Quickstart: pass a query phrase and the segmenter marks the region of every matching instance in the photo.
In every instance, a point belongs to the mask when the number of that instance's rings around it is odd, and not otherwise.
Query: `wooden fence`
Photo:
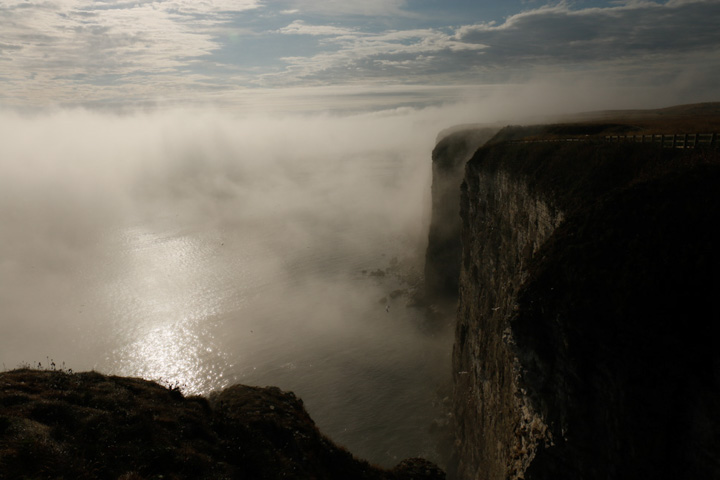
[[[720,142],[720,136],[716,133],[706,133],[702,134],[661,134],[639,135],[612,135],[604,137],[606,141],[615,142],[657,143],[661,144],[666,148],[694,148],[697,146],[717,146]]]
[[[595,142],[599,141],[612,142],[625,142],[653,144],[660,144],[664,148],[676,148],[680,149],[700,147],[712,147],[716,148],[720,147],[720,134],[716,133],[697,133],[693,134],[655,134],[633,135],[607,135],[603,137],[595,136],[590,136],[567,138],[543,139],[510,141],[509,143],[515,144],[522,143],[543,143],[566,142]]]

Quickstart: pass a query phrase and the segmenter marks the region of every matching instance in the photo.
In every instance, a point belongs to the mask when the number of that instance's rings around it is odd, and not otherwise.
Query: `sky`
[[[716,0],[585,0],[550,2],[539,0],[0,0],[0,107],[25,109],[72,106],[119,108],[123,106],[208,104],[234,108],[259,104],[267,108],[294,102],[299,109],[336,103],[350,109],[371,105],[422,105],[455,101],[483,89],[542,83],[572,87],[579,83],[624,89],[653,89],[644,98],[667,95],[667,103],[715,100],[720,97],[720,1]]]

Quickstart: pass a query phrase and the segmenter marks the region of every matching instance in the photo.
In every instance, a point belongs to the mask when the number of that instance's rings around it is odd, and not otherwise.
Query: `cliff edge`
[[[720,478],[720,351],[715,344],[720,332],[719,281],[720,209],[720,154],[717,148],[663,148],[662,144],[610,143],[601,135],[608,129],[643,133],[642,126],[607,121],[604,125],[552,127],[555,137],[575,135],[576,141],[542,141],[549,129],[516,127],[502,132],[475,153],[466,166],[460,206],[462,221],[462,252],[458,285],[459,303],[453,359],[456,460],[451,474],[461,479],[521,479]]]
[[[431,217],[424,273],[425,283],[424,301],[434,304],[443,309],[454,309],[457,300],[460,263],[462,248],[460,237],[462,227],[459,211],[460,189],[464,176],[466,163],[480,146],[484,144],[497,133],[498,128],[480,127],[473,128],[459,127],[440,135],[438,142],[432,153],[432,197]]]

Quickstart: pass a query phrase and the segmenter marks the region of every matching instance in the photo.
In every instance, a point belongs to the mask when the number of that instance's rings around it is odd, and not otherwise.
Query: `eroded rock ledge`
[[[0,373],[0,478],[146,479],[153,478],[196,479],[357,479],[408,480],[412,478],[443,479],[445,474],[433,464],[421,459],[407,459],[392,470],[384,470],[357,459],[322,435],[296,396],[273,387],[263,388],[235,385],[209,397],[184,397],[179,390],[141,379],[107,376],[95,372],[75,373],[23,369]]]
[[[462,479],[511,479],[720,478],[720,349],[716,348],[720,321],[718,302],[720,261],[720,157],[717,150],[673,150],[650,145],[621,145],[598,142],[513,144],[493,141],[478,150],[466,167],[461,205],[463,246],[459,284],[459,306],[453,357],[456,429],[456,476]]]

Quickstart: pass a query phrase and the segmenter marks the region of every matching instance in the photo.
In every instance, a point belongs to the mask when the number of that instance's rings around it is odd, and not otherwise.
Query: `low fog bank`
[[[435,457],[427,428],[439,411],[436,389],[449,377],[450,334],[418,330],[418,310],[406,307],[411,287],[417,283],[426,242],[430,183],[430,153],[440,122],[438,109],[405,109],[358,115],[234,115],[207,108],[114,115],[71,109],[43,115],[0,114],[0,128],[12,133],[0,147],[3,174],[0,178],[0,331],[0,356],[4,367],[48,365],[148,378],[179,386],[187,393],[206,393],[230,384],[271,385],[297,392],[322,430],[357,454],[387,466],[409,456]]]
[[[77,350],[69,346],[77,328],[84,328],[91,298],[82,298],[98,262],[108,262],[106,248],[128,226],[164,222],[165,228],[200,227],[210,233],[242,225],[241,230],[276,228],[263,248],[270,269],[292,244],[324,241],[323,229],[334,230],[347,218],[360,225],[373,237],[372,231],[389,232],[391,236],[420,238],[428,184],[427,152],[431,149],[435,126],[426,117],[397,113],[340,118],[313,116],[243,118],[212,111],[177,111],[115,116],[76,110],[36,116],[5,113],[0,115],[0,128],[9,135],[0,147],[3,174],[0,178],[0,284],[2,342],[0,354],[6,367],[13,367],[19,362],[36,362],[49,356],[69,362],[76,368],[92,368],[97,359],[77,357]],[[365,167],[368,162],[382,162],[389,157],[398,167],[393,176],[374,179]],[[363,248],[362,239],[334,237],[327,250]]]
[[[96,323],[104,311],[83,294],[102,280],[96,272],[108,263],[107,247],[132,226],[162,221],[169,229],[201,228],[223,243],[223,231],[273,230],[261,240],[266,270],[284,268],[280,260],[296,247],[312,245],[317,255],[385,248],[366,244],[384,237],[388,245],[402,238],[421,251],[426,238],[430,188],[430,156],[437,133],[453,124],[486,122],[500,125],[542,120],[545,116],[600,109],[665,107],[672,99],[656,89],[624,88],[597,80],[549,77],[530,84],[510,86],[461,87],[435,95],[424,91],[429,103],[438,98],[445,103],[425,108],[390,108],[392,94],[377,94],[385,110],[351,114],[300,113],[298,105],[309,103],[300,91],[278,96],[282,101],[271,103],[265,93],[258,102],[247,101],[241,114],[214,108],[181,108],[115,113],[70,109],[25,113],[0,109],[0,127],[5,134],[0,149],[2,172],[0,179],[0,303],[2,307],[0,357],[6,368],[54,357],[78,369],[96,366],[96,351],[86,352],[73,342],[79,331]],[[330,97],[338,105],[356,105],[363,96],[355,91]],[[319,93],[311,98],[317,105],[324,106]],[[263,104],[269,101],[272,113],[262,113]],[[292,113],[281,113],[279,104]]]

